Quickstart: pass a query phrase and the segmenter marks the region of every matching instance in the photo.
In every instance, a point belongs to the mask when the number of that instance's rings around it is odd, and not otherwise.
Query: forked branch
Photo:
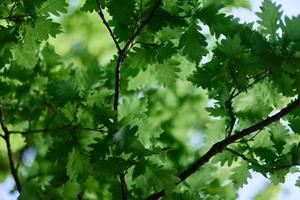
[[[162,1],[163,0],[158,0],[155,2],[146,18],[139,24],[139,26],[134,29],[132,34],[130,38],[128,39],[123,48],[121,48],[119,43],[118,43],[117,39],[107,21],[104,15],[99,2],[100,1],[96,0],[97,5],[98,9],[98,14],[102,20],[103,23],[110,34],[111,37],[118,51],[118,57],[115,69],[115,84],[114,97],[113,108],[117,113],[118,109],[120,92],[121,82],[121,69],[122,65],[124,62],[128,52],[134,44],[134,42],[137,36],[141,33],[144,28],[154,15],[155,11],[160,5]],[[127,200],[127,188],[125,176],[125,173],[120,173],[119,176],[121,184],[122,194],[122,200]],[[119,122],[116,116],[115,124]]]
[[[0,102],[0,123],[3,133],[4,131],[4,136],[1,138],[4,138],[6,145],[9,162],[10,170],[16,185],[18,191],[21,193],[22,189],[16,166],[14,160],[13,154],[11,146],[10,137],[10,133],[5,123],[4,122],[4,117],[2,105],[2,102]]]

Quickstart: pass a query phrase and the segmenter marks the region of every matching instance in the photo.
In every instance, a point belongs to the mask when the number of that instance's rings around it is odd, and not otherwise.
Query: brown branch
[[[127,183],[126,185],[125,175],[124,173],[120,173],[119,176],[119,177],[121,184],[121,188],[122,194],[121,199],[123,200],[127,200],[128,198]]]
[[[121,69],[122,65],[124,62],[128,52],[132,47],[134,45],[134,41],[137,36],[141,33],[144,28],[153,16],[155,11],[159,6],[161,4],[162,0],[157,0],[155,4],[152,7],[148,15],[134,31],[122,49],[117,41],[116,37],[107,22],[105,18],[98,0],[96,0],[97,5],[98,9],[98,15],[99,15],[110,34],[113,40],[118,51],[118,58],[117,63],[115,69],[115,88],[113,105],[114,111],[118,111],[119,100],[121,81]],[[127,200],[127,187],[125,177],[125,173],[120,173],[119,176],[121,184],[122,192],[122,200]],[[116,116],[116,118],[115,123],[119,122],[118,121]]]
[[[181,183],[194,173],[206,163],[213,157],[217,154],[223,151],[227,146],[244,137],[245,136],[249,135],[254,132],[262,129],[270,124],[279,120],[283,117],[291,112],[300,106],[300,99],[297,99],[288,105],[277,113],[243,130],[238,132],[235,134],[225,139],[215,143],[205,154],[195,161],[185,170],[179,174],[180,181],[175,184],[177,185]],[[163,190],[157,193],[154,193],[147,198],[147,200],[156,200],[165,195],[165,190]]]
[[[85,131],[96,131],[101,133],[105,133],[104,132],[101,128],[89,128],[81,127],[73,125],[67,125],[65,126],[53,128],[49,128],[33,130],[23,131],[9,131],[10,134],[20,134],[25,135],[37,133],[48,132],[53,132],[66,129],[80,130]]]
[[[144,21],[142,21],[139,27],[135,29],[132,35],[126,43],[124,47],[123,46],[123,51],[127,51],[128,48],[135,39],[142,31],[149,21],[150,21],[154,14],[156,10],[160,5],[162,2],[162,0],[157,0],[155,4],[152,7],[149,13]]]
[[[11,147],[10,137],[10,133],[7,127],[4,122],[4,117],[2,105],[2,102],[0,102],[0,124],[2,129],[4,133],[4,137],[3,137],[5,141],[6,145],[9,162],[10,170],[16,185],[18,191],[21,193],[22,189],[19,177],[18,178],[18,173],[14,162],[13,153]]]
[[[147,24],[151,19],[153,16],[155,11],[159,6],[161,4],[162,0],[157,0],[155,4],[152,6],[151,10],[145,20],[141,22],[141,24],[136,28],[131,36],[125,44],[123,48],[120,50],[119,51],[119,55],[115,71],[115,85],[114,104],[114,110],[116,111],[118,110],[119,98],[120,89],[121,81],[121,67],[127,55],[128,50],[132,47],[135,39],[142,31]]]
[[[117,64],[115,70],[115,86],[114,99],[113,106],[115,111],[118,111],[119,99],[120,92],[121,80],[121,67],[124,61],[126,56],[125,51],[121,50],[119,53],[119,58],[118,56]]]
[[[236,118],[234,113],[232,103],[232,99],[230,98],[229,100],[225,102],[225,105],[229,113],[229,124],[226,128],[226,137],[229,137],[231,135],[234,128],[235,122],[236,122]]]
[[[107,21],[101,8],[100,4],[98,0],[96,0],[97,5],[98,9],[98,14],[106,28],[109,32],[110,35],[113,40],[118,51],[119,52],[121,52],[121,48],[117,40],[115,35],[114,34]]]

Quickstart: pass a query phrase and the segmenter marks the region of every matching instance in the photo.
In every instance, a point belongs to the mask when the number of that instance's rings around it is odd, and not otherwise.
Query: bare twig
[[[58,112],[58,111],[57,107],[54,111],[53,115],[51,116],[46,126],[45,130],[47,130],[48,129],[55,118]]]
[[[267,166],[265,166],[261,164],[256,160],[249,158],[242,154],[228,147],[227,147],[224,149],[235,155],[241,158],[245,161],[252,164],[253,165],[259,166],[260,168],[265,169],[268,171],[274,171],[272,172],[277,171],[283,169],[289,168],[294,166],[298,166],[300,164],[288,164],[280,166],[275,167],[271,167],[271,168]]]
[[[117,40],[117,39],[108,23],[104,15],[99,2],[100,1],[96,0],[97,5],[98,9],[98,14],[102,20],[106,28],[109,32],[112,39],[118,51],[118,58],[115,70],[115,84],[114,101],[113,106],[115,111],[117,111],[118,110],[119,98],[121,79],[121,67],[127,55],[128,50],[133,46],[135,38],[141,33],[143,29],[147,24],[153,16],[155,11],[159,6],[162,1],[163,0],[157,0],[155,4],[152,7],[148,15],[145,20],[143,20],[139,26],[134,30],[131,36],[125,44],[123,48],[121,48]]]
[[[142,31],[149,21],[150,21],[154,14],[156,9],[158,8],[162,1],[163,0],[157,0],[155,4],[152,7],[148,15],[145,20],[143,20],[139,26],[133,32],[131,36],[125,44],[123,48],[119,51],[119,55],[115,71],[115,85],[114,104],[114,110],[116,111],[118,110],[119,98],[120,89],[121,81],[121,67],[127,55],[128,51],[133,45],[135,39]]]
[[[152,7],[148,15],[144,21],[142,21],[139,27],[135,29],[132,35],[126,43],[124,47],[123,48],[124,51],[126,51],[131,44],[135,39],[142,31],[149,21],[150,21],[154,14],[156,10],[160,5],[162,2],[162,0],[157,0],[155,4]]]
[[[300,99],[297,99],[288,105],[277,113],[241,131],[240,131],[233,135],[225,139],[215,143],[205,154],[192,163],[189,167],[179,174],[180,181],[179,181],[175,184],[177,185],[181,183],[194,173],[206,163],[213,157],[217,154],[223,151],[227,146],[244,137],[245,136],[249,135],[254,132],[262,129],[270,124],[279,120],[283,117],[291,112],[300,106]],[[147,200],[156,200],[165,195],[165,190],[161,191],[156,193],[154,193],[147,198]]]
[[[4,133],[4,138],[6,145],[8,155],[10,170],[13,177],[18,191],[21,193],[22,189],[19,177],[18,178],[18,173],[14,162],[13,153],[11,147],[10,137],[10,133],[4,122],[4,117],[2,105],[2,102],[0,102],[0,124],[2,129]]]
[[[7,17],[0,16],[0,19],[7,20],[15,20],[27,17],[32,17],[30,15],[26,14],[22,15],[18,15],[12,16],[5,16]]]
[[[232,101],[231,99],[227,101],[226,101],[225,105],[229,113],[229,125],[226,129],[226,137],[229,137],[232,133],[236,120],[235,114],[234,114],[232,105]]]
[[[120,92],[121,80],[121,67],[124,61],[126,56],[125,51],[122,50],[119,54],[118,61],[117,59],[117,64],[115,70],[115,84],[114,101],[113,106],[115,111],[118,111],[119,99]]]
[[[143,2],[144,1],[140,0],[139,4],[140,14],[140,19],[143,20]]]
[[[270,169],[258,163],[258,161],[254,160],[251,159],[242,154],[241,154],[238,152],[228,147],[227,147],[224,149],[235,155],[241,158],[245,161],[247,161],[247,162],[257,166],[259,166],[263,168],[267,168],[268,170]]]
[[[87,128],[74,125],[67,125],[65,126],[53,128],[49,128],[33,130],[21,131],[9,131],[10,134],[20,134],[25,135],[37,133],[48,132],[53,132],[66,129],[73,130],[91,131],[95,131],[97,132],[104,133],[104,130],[103,132],[102,127],[98,128]]]
[[[119,176],[119,177],[121,184],[122,198],[121,196],[122,200],[127,200],[128,198],[127,183],[126,185],[125,175],[124,173],[120,173]]]
[[[253,86],[259,82],[267,77],[270,73],[271,72],[263,72],[265,73],[260,73],[259,76],[262,75],[264,76],[259,77],[255,78],[257,79],[255,80],[251,83],[245,88],[245,91]],[[232,99],[236,97],[242,93],[242,92],[244,92],[239,90],[236,94],[232,95]]]
[[[118,56],[117,63],[115,69],[115,85],[114,100],[113,105],[114,111],[118,111],[119,100],[121,83],[121,68],[130,49],[134,46],[136,37],[141,33],[144,28],[151,19],[153,16],[155,11],[159,6],[161,4],[162,0],[157,0],[153,6],[152,7],[148,15],[133,32],[130,38],[128,39],[123,48],[121,48],[113,32],[105,18],[98,0],[96,0],[97,5],[98,9],[98,15],[99,15],[110,34],[113,40],[118,51]],[[119,176],[121,184],[122,192],[122,200],[127,200],[127,187],[125,177],[125,173],[120,173]],[[118,120],[116,118],[115,123],[118,123]]]
[[[118,51],[119,52],[121,52],[121,48],[114,34],[107,21],[101,8],[100,4],[98,0],[96,0],[97,5],[98,9],[98,14],[100,17],[107,30],[109,31],[110,35],[113,40]]]

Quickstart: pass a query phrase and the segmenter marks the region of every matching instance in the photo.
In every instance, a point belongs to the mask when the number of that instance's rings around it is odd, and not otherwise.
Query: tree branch
[[[134,41],[137,36],[141,33],[143,29],[151,19],[154,15],[155,11],[159,6],[161,4],[162,0],[157,0],[155,4],[152,6],[151,10],[145,20],[141,22],[140,26],[135,29],[132,35],[125,44],[122,50],[116,40],[116,38],[113,33],[111,29],[105,19],[101,10],[100,4],[99,4],[98,0],[96,0],[97,2],[100,17],[102,18],[103,22],[109,31],[117,47],[118,51],[118,58],[115,70],[115,86],[114,101],[113,106],[115,111],[118,111],[119,100],[121,80],[121,67],[127,55],[129,49],[131,48]]]
[[[225,102],[225,107],[226,105],[227,110],[229,113],[229,124],[226,128],[226,137],[229,137],[231,135],[234,128],[235,122],[236,122],[236,118],[234,112],[233,113],[232,99],[230,98],[229,100]]]
[[[104,132],[101,128],[86,128],[73,125],[67,125],[65,126],[53,128],[49,128],[33,130],[23,131],[9,131],[10,134],[20,134],[25,135],[37,133],[48,132],[53,132],[66,129],[80,130],[85,131],[96,131],[101,133],[105,133]]]
[[[162,2],[162,0],[157,0],[155,4],[153,5],[151,10],[145,20],[141,22],[140,26],[134,30],[133,34],[132,35],[126,43],[124,47],[123,48],[124,51],[127,51],[128,48],[135,39],[142,31],[149,21],[150,21],[154,14],[156,10],[160,5]]]
[[[98,10],[98,15],[99,15],[110,34],[113,40],[118,51],[118,58],[117,63],[115,69],[115,85],[114,100],[113,105],[114,111],[118,112],[119,98],[120,94],[121,78],[121,69],[122,65],[124,62],[128,52],[134,44],[134,41],[137,36],[141,33],[143,29],[147,24],[153,16],[155,11],[159,6],[161,4],[162,0],[157,0],[155,4],[152,7],[148,15],[134,31],[131,36],[125,44],[123,48],[121,48],[112,30],[108,24],[105,18],[98,0],[96,0],[97,5],[99,12]],[[127,200],[127,187],[125,177],[125,173],[120,173],[119,176],[121,184],[122,192],[122,200]],[[117,116],[116,119],[115,123],[119,122],[118,121]]]
[[[249,135],[254,132],[262,129],[270,124],[279,120],[284,116],[288,114],[300,106],[300,99],[297,99],[288,105],[277,113],[241,131],[240,131],[233,135],[225,139],[215,143],[205,154],[195,161],[185,170],[179,174],[180,181],[175,184],[177,185],[181,183],[194,173],[206,163],[213,157],[217,154],[223,151],[227,146],[244,137],[245,136]],[[147,200],[156,200],[165,195],[165,190],[163,190],[157,193],[154,193],[147,198]]]
[[[10,137],[10,133],[4,122],[4,117],[2,105],[2,102],[0,102],[0,124],[2,129],[4,133],[4,135],[3,137],[5,141],[8,155],[10,170],[13,177],[18,191],[19,191],[20,194],[22,190],[21,184],[19,179],[17,170],[14,162],[13,153],[11,147]]]
[[[124,173],[120,173],[119,176],[119,177],[121,184],[122,197],[120,198],[123,200],[127,200],[128,198],[127,186],[125,178],[125,174]]]
[[[115,111],[118,111],[119,99],[120,92],[121,80],[121,67],[124,61],[126,56],[125,51],[121,50],[119,53],[119,54],[116,67],[115,70],[115,84],[114,101],[113,106]]]
[[[97,5],[98,9],[98,14],[101,19],[102,19],[103,23],[108,31],[109,31],[109,33],[114,42],[116,47],[119,53],[121,50],[121,48],[118,42],[117,41],[116,37],[113,32],[109,25],[108,24],[108,23],[104,15],[99,2],[100,1],[96,0]]]

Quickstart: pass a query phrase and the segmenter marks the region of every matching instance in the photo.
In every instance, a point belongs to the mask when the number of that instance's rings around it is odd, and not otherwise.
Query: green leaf
[[[179,47],[183,49],[183,54],[187,56],[191,61],[197,64],[199,63],[202,57],[208,53],[206,49],[205,48],[207,44],[206,42],[206,38],[199,32],[199,29],[197,25],[193,23],[192,24],[184,33],[180,39]]]
[[[18,65],[27,69],[33,69],[36,65],[38,61],[37,53],[33,50],[24,46],[22,46],[14,49],[14,56]]]
[[[225,56],[230,58],[234,58],[238,57],[242,54],[243,50],[243,46],[241,44],[241,40],[239,36],[240,35],[235,35],[233,38],[229,37],[225,39],[227,40],[222,40],[222,42],[220,46],[219,46],[217,50],[218,50]]]
[[[280,11],[281,6],[278,6],[270,0],[264,0],[261,7],[261,11],[255,14],[261,19],[257,22],[262,26],[262,31],[263,33],[271,36],[271,40],[274,41],[275,41],[276,37],[276,31],[278,30],[279,26],[279,21],[282,15],[282,11]]]
[[[96,0],[86,0],[82,8],[81,9],[82,11],[89,12],[98,11],[97,3]],[[102,8],[106,7],[105,6],[105,0],[98,0],[99,3]]]
[[[61,33],[60,26],[59,24],[52,22],[53,21],[47,18],[39,18],[35,23],[35,25],[33,29],[34,32],[35,30],[37,34],[37,38],[40,40],[46,40],[49,38],[49,34],[50,35],[54,37],[58,34]]]
[[[59,105],[63,105],[70,101],[72,102],[76,100],[78,97],[78,89],[76,84],[74,80],[70,79],[68,80],[53,82],[50,83],[47,88],[49,94],[53,102],[57,103]]]
[[[80,93],[81,96],[84,97],[89,93],[93,93],[98,90],[105,84],[106,80],[105,72],[101,70],[97,63],[91,63],[89,67],[83,69],[77,70],[76,74],[77,78],[77,83],[79,87]]]
[[[233,163],[233,162],[237,160],[238,158],[231,153],[227,151],[223,152],[215,157],[214,156],[213,163],[217,163],[220,162],[221,166],[225,165],[226,164],[230,167]]]
[[[291,18],[285,17],[285,26],[282,27],[283,30],[285,34],[290,40],[295,41],[299,41],[300,39],[299,35],[300,33],[300,16],[296,16],[298,17],[293,17]]]
[[[81,191],[80,190],[80,184],[78,182],[72,181],[68,181],[67,183],[63,185],[62,190],[62,197],[66,199],[77,199],[78,195]]]
[[[158,64],[154,65],[155,70],[156,72],[156,76],[160,83],[167,87],[172,88],[175,86],[177,78],[178,78],[178,73],[180,70],[178,66],[180,63],[174,60],[169,60],[161,64]]]
[[[249,170],[247,166],[248,165],[243,163],[233,169],[234,173],[233,173],[230,178],[233,182],[236,187],[239,188],[243,186],[243,185],[247,183],[247,179],[252,177],[251,176],[251,175]]]
[[[91,166],[89,165],[88,156],[82,149],[74,148],[73,148],[68,157],[68,162],[66,166],[67,172],[68,177],[69,175],[69,179],[73,181],[80,180],[82,181],[82,178],[87,178],[88,175],[91,169]]]
[[[147,167],[147,170],[146,175],[147,173],[149,178],[150,177],[148,181],[150,185],[151,185],[154,187],[155,191],[159,191],[164,188],[168,190],[174,188],[176,182],[180,181],[180,180],[176,175],[176,170],[172,169],[165,169],[165,168],[154,165],[151,165]]]
[[[48,0],[44,2],[41,7],[37,12],[43,15],[49,15],[50,13],[54,15],[59,16],[63,13],[67,12],[66,5],[67,7],[65,0]]]

